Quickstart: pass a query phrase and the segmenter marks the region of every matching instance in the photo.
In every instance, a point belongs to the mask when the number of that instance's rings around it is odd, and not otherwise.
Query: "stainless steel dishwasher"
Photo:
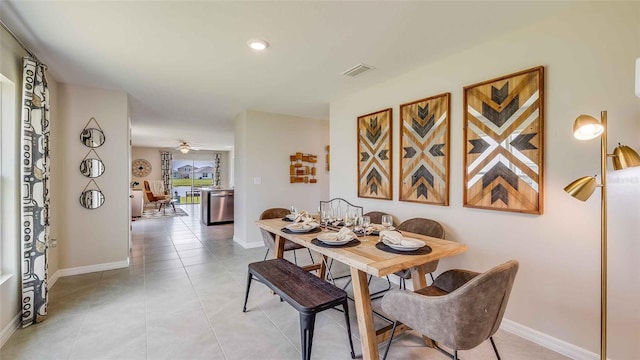
[[[230,222],[234,222],[234,190],[207,190],[203,189],[202,192],[201,217],[201,222],[206,225],[210,225],[218,223]]]

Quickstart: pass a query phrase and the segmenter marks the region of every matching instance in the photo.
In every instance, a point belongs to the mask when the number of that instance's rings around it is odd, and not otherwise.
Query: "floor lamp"
[[[614,171],[632,167],[640,166],[640,157],[634,150],[627,146],[619,145],[612,154],[607,154],[607,111],[602,111],[600,121],[590,115],[581,115],[575,120],[573,128],[575,138],[581,140],[588,140],[601,136],[601,183],[597,185],[595,176],[589,176],[581,177],[565,187],[565,191],[578,200],[585,201],[591,196],[596,187],[601,187],[601,313],[600,352],[600,360],[606,360],[607,328],[607,189],[606,185],[607,157],[612,157]]]

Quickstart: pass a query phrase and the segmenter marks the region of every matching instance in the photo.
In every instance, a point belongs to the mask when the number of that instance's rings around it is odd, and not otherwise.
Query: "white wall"
[[[131,161],[138,159],[144,159],[150,162],[151,166],[151,171],[149,175],[145,177],[138,177],[131,174],[131,182],[136,181],[140,184],[133,188],[140,189],[144,189],[144,185],[143,181],[146,180],[150,182],[156,180],[162,180],[161,165],[161,159],[160,152],[164,150],[158,148],[140,147],[131,147]]]
[[[331,197],[357,197],[357,170],[355,166],[357,116],[393,106],[394,159],[399,157],[399,104],[448,91],[452,92],[450,207],[442,207],[399,202],[397,193],[392,201],[358,199],[357,204],[365,206],[365,211],[378,210],[389,212],[401,220],[413,217],[428,217],[442,222],[449,238],[469,245],[468,253],[442,261],[438,271],[456,267],[482,271],[510,259],[518,259],[521,265],[506,315],[511,320],[595,353],[599,353],[599,304],[600,298],[599,255],[599,203],[597,195],[585,204],[575,200],[563,192],[563,187],[577,177],[599,173],[599,145],[597,141],[579,142],[571,136],[572,122],[581,112],[599,117],[600,110],[609,110],[610,152],[618,141],[640,150],[640,99],[634,97],[634,61],[640,54],[640,3],[580,3],[565,12],[551,15],[535,24],[509,33],[360,92],[331,102],[330,127],[332,158]],[[545,65],[545,145],[544,214],[540,216],[466,208],[462,207],[463,172],[462,91],[463,86],[539,65]],[[609,357],[613,359],[640,359],[640,266],[640,170],[636,169],[610,174],[609,226]],[[394,190],[399,178],[398,161],[394,161]]]
[[[59,84],[58,93],[59,117],[65,121],[58,124],[56,140],[51,143],[57,157],[65,160],[56,164],[59,180],[53,187],[53,192],[58,194],[60,201],[53,204],[52,209],[59,225],[58,245],[59,249],[59,267],[67,274],[73,273],[72,269],[90,266],[94,269],[123,266],[127,266],[129,217],[128,217],[130,165],[129,160],[129,127],[128,100],[127,93],[67,84]],[[82,144],[79,139],[80,133],[91,117],[95,118],[105,133],[106,141],[101,147],[94,149],[105,164],[105,173],[95,180],[105,196],[104,206],[90,211],[80,206],[79,196],[90,180],[79,173],[79,163],[90,149]]]
[[[329,175],[325,170],[324,148],[329,142],[329,121],[308,119],[285,115],[253,111],[247,111],[237,116],[235,124],[235,211],[234,240],[244,246],[261,246],[263,242],[258,229],[254,223],[265,209],[275,207],[289,208],[292,204],[315,214],[320,200],[328,199],[329,189]],[[298,152],[308,153],[318,155],[316,184],[290,184],[289,179],[289,156]],[[260,179],[260,184],[253,183],[256,178]]]

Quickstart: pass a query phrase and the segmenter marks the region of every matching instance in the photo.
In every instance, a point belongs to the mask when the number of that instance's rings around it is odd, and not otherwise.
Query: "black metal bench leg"
[[[246,312],[246,307],[248,299],[250,288],[251,282],[253,277],[251,273],[249,272],[248,271],[247,283],[246,287],[245,300],[244,298],[243,312]]]
[[[309,314],[300,313],[301,340],[301,344],[302,360],[310,360],[311,356],[312,345],[313,337],[315,322],[315,313]]]
[[[352,339],[350,322],[348,308],[348,301],[345,300],[344,304],[343,302],[343,307],[348,336],[351,352],[351,358],[355,360],[355,356],[353,343]]]

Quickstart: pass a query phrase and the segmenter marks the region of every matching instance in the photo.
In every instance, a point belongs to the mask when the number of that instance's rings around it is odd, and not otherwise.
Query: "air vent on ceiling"
[[[355,77],[373,68],[372,66],[361,63],[341,73],[341,75],[349,76],[351,77]]]

